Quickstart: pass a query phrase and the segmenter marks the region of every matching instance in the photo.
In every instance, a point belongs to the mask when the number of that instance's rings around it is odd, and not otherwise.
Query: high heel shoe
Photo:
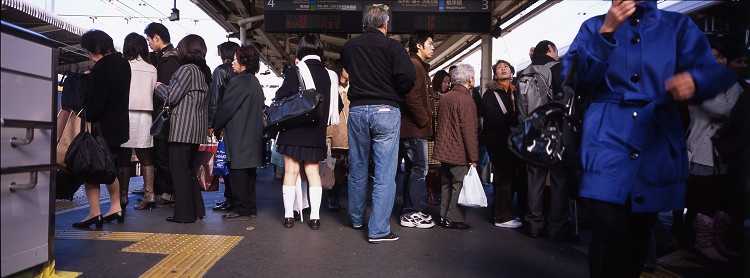
[[[102,219],[103,222],[111,222],[117,219],[118,223],[124,223],[124,211],[119,211],[109,215],[103,216]]]
[[[89,228],[93,223],[97,229],[101,229],[103,227],[103,223],[101,214],[96,216],[80,222],[73,223],[72,226],[76,228]]]

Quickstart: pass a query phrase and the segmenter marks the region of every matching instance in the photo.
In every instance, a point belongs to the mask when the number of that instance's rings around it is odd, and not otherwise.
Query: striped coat
[[[180,67],[172,76],[170,80],[170,85],[162,84],[156,87],[155,93],[161,100],[166,100],[168,95],[168,102],[173,111],[170,121],[170,131],[168,141],[173,142],[196,144],[201,144],[207,142],[208,121],[209,87],[205,80],[204,75],[196,65],[191,64],[187,64]]]

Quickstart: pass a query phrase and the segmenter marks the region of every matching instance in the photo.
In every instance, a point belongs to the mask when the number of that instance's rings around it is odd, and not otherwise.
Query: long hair
[[[197,65],[204,75],[206,83],[210,84],[212,80],[211,75],[211,71],[207,64],[205,59],[207,48],[204,39],[198,35],[190,34],[185,37],[178,43],[177,50],[177,55],[180,60],[182,65],[191,64]]]
[[[139,57],[145,61],[149,63],[148,56],[148,47],[146,39],[138,33],[133,32],[127,35],[124,40],[123,51],[123,57],[128,60],[133,60]]]
[[[444,70],[440,70],[433,76],[432,83],[433,91],[442,93],[446,93],[442,91],[442,84],[445,77],[450,77],[448,73]]]

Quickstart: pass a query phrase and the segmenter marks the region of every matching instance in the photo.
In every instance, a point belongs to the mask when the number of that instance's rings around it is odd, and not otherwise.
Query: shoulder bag
[[[320,108],[324,99],[324,95],[315,88],[307,89],[298,67],[297,74],[300,86],[298,93],[280,100],[274,100],[265,112],[268,120],[267,126],[272,128],[283,129],[312,123],[327,112]]]
[[[86,182],[98,184],[110,184],[114,182],[117,172],[110,150],[102,134],[100,125],[98,122],[91,125],[94,132],[85,125],[81,125],[81,131],[72,142],[65,156],[65,160],[69,172],[73,175],[82,177]],[[81,114],[82,122],[86,121],[85,111]]]
[[[170,122],[170,117],[171,113],[169,103],[169,93],[168,93],[165,101],[163,106],[163,110],[159,113],[154,121],[150,130],[150,134],[154,137],[159,138],[166,138],[169,136]]]

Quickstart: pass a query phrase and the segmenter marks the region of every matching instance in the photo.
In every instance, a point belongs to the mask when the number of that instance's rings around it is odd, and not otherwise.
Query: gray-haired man
[[[371,152],[375,164],[374,175],[374,187],[372,195],[372,211],[369,223],[369,243],[375,243],[398,240],[398,235],[390,231],[389,218],[393,208],[396,187],[395,179],[401,122],[400,108],[404,103],[404,95],[412,89],[416,78],[415,69],[403,45],[397,41],[386,37],[388,18],[387,12],[382,7],[372,7],[365,12],[363,23],[365,30],[363,34],[346,42],[341,50],[341,57],[345,69],[350,75],[350,88],[348,95],[350,102],[348,129],[350,170],[349,175],[349,215],[354,229],[363,228],[365,212],[369,163]]]

